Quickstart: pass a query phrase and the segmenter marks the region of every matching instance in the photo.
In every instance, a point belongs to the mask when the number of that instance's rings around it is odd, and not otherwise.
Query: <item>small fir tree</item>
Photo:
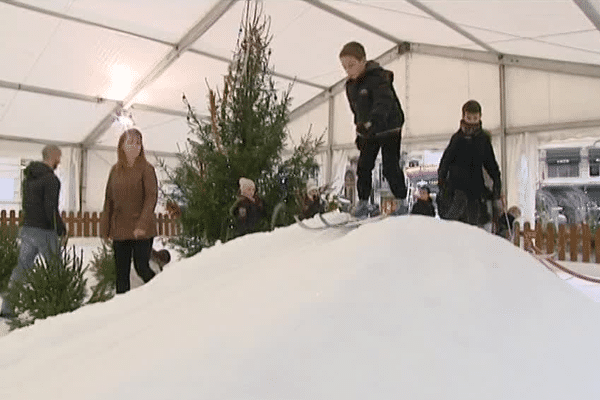
[[[10,276],[14,268],[17,266],[19,254],[19,246],[17,238],[18,236],[16,230],[6,226],[0,227],[0,293],[4,293],[7,289]]]
[[[23,280],[16,284],[12,284],[8,291],[7,298],[14,307],[15,317],[9,321],[10,328],[14,329],[33,324],[35,320],[41,319],[67,312],[71,312],[82,306],[86,295],[86,280],[84,276],[86,269],[82,264],[82,256],[77,256],[74,246],[70,252],[66,247],[62,247],[59,254],[48,258],[41,257],[36,260],[34,267],[26,271]]]
[[[116,295],[116,269],[114,257],[114,253],[112,247],[102,243],[102,247],[97,252],[93,252],[93,257],[89,267],[97,283],[92,288],[92,294],[88,302],[91,303],[107,301]]]
[[[263,198],[265,207],[263,219],[257,230],[269,229],[271,215],[277,203],[302,189],[310,176],[314,176],[317,166],[314,157],[316,147],[323,142],[319,139],[313,140],[308,136],[303,139],[290,158],[284,161],[282,155],[287,136],[286,125],[288,121],[291,86],[281,93],[277,92],[269,64],[270,48],[269,19],[263,16],[261,3],[247,1],[234,56],[224,83],[222,94],[209,89],[210,121],[201,121],[184,95],[183,99],[188,109],[188,122],[195,139],[189,139],[187,148],[180,155],[180,165],[172,170],[162,167],[177,190],[169,196],[182,206],[181,224],[183,234],[174,241],[184,256],[189,256],[219,240],[229,240],[232,221],[229,210],[236,198],[239,177],[251,178],[256,184],[258,194]],[[285,188],[281,183],[283,175],[286,181]]]

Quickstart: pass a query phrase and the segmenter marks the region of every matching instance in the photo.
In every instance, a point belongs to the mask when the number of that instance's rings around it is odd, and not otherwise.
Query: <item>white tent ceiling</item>
[[[121,128],[114,118],[122,107],[130,108],[135,124],[145,133],[146,147],[151,150],[174,153],[186,137],[185,108],[181,99],[183,92],[200,114],[207,114],[207,86],[220,87],[238,36],[244,1],[170,0],[38,0],[20,1],[0,0],[0,132],[0,139],[82,145],[89,147],[115,146]],[[600,2],[596,0],[507,0],[303,1],[265,0],[263,12],[271,17],[272,63],[278,84],[283,88],[295,80],[292,92],[292,118],[310,108],[324,91],[338,84],[344,78],[337,56],[342,45],[350,39],[364,43],[370,57],[376,57],[397,47],[434,54],[462,54],[468,58],[483,59],[600,78]]]

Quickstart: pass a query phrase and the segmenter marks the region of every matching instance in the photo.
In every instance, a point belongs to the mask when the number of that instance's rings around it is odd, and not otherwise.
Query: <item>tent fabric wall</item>
[[[508,87],[507,96],[507,121],[510,128],[514,127],[565,122],[591,120],[600,118],[600,79],[595,78],[554,73],[518,68],[507,68],[506,74]]]

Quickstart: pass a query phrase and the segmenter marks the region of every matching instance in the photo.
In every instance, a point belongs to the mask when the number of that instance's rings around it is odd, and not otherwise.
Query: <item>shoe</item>
[[[399,201],[397,206],[395,210],[389,214],[391,215],[389,216],[400,216],[409,214],[408,205],[406,204],[406,200],[402,200],[400,201]]]
[[[355,210],[352,214],[353,218],[362,219],[370,217],[374,217],[380,215],[379,205],[370,204],[365,200],[360,200]]]
[[[375,217],[380,215],[381,213],[378,205],[374,204],[373,205],[369,205],[369,217]]]
[[[365,200],[359,200],[359,202],[356,207],[353,213],[352,214],[353,217],[358,219],[367,218],[369,215],[370,210],[369,209],[369,205],[367,201]]]

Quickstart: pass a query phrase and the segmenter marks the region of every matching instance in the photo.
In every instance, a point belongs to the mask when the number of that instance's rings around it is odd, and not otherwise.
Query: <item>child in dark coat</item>
[[[309,180],[307,184],[306,192],[302,194],[301,202],[301,206],[300,219],[306,219],[314,217],[317,213],[321,213],[325,211],[325,206],[321,199],[321,190],[313,180]]]
[[[231,208],[230,213],[236,218],[237,237],[254,231],[258,222],[262,218],[264,206],[262,201],[256,193],[255,185],[253,181],[243,177],[239,179],[239,184],[240,188],[237,200]]]
[[[411,211],[411,214],[415,214],[435,217],[435,208],[432,200],[430,196],[430,188],[424,186],[419,189],[417,201],[415,202]]]
[[[492,198],[499,199],[501,191],[501,183],[499,166],[496,160],[489,133],[482,128],[481,117],[481,106],[477,101],[471,100],[463,105],[460,128],[452,137],[442,156],[438,171],[438,185],[440,189],[440,198],[438,202],[441,218],[460,221],[474,225],[481,225],[482,217],[487,211],[485,207],[486,197],[489,197],[489,192],[484,182],[483,167],[493,180]]]
[[[404,114],[393,86],[393,72],[383,69],[376,61],[367,61],[364,48],[360,43],[350,42],[343,47],[339,55],[341,63],[347,74],[346,93],[354,119],[357,134],[356,141],[357,148],[360,152],[357,168],[357,187],[359,202],[354,214],[358,219],[377,214],[377,208],[369,205],[368,200],[371,194],[372,186],[372,173],[378,153],[381,149],[382,156],[383,174],[389,184],[391,190],[396,199],[402,200],[406,199],[407,191],[404,175],[399,163],[400,159],[401,132],[404,121]],[[402,211],[402,206],[397,209]]]

